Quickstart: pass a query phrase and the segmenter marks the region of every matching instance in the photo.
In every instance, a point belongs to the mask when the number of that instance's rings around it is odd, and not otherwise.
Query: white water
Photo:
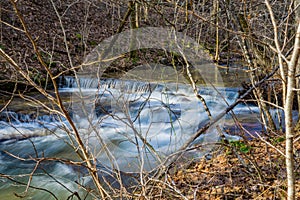
[[[70,114],[85,143],[96,157],[100,167],[104,165],[111,168],[117,168],[122,171],[137,172],[141,169],[147,171],[152,169],[164,161],[165,157],[180,148],[190,136],[198,130],[209,119],[201,103],[195,96],[190,85],[173,83],[159,83],[139,82],[128,80],[107,79],[99,81],[95,79],[81,77],[78,84],[73,77],[65,77],[60,86],[60,92],[66,102]],[[53,114],[42,112],[40,107],[24,107],[22,113],[11,109],[0,114],[0,151],[4,150],[25,158],[36,157],[34,147],[41,157],[48,157],[65,158],[73,160],[80,160],[68,145],[69,141],[65,131],[69,126],[65,119]],[[214,117],[226,108],[226,101],[230,104],[235,100],[238,94],[236,89],[229,89],[219,88],[218,92],[212,88],[201,86],[199,92],[206,102]],[[74,180],[87,184],[88,179],[82,173],[75,170],[71,167],[60,163],[53,162],[46,165],[46,170],[58,180],[69,187],[73,191],[77,191]],[[30,173],[34,166],[34,162],[23,163],[2,152],[0,156],[0,173],[13,174]],[[69,195],[69,193],[50,177],[46,175],[34,176],[33,185],[42,186],[50,182],[49,188],[55,193]],[[195,142],[213,142],[218,140],[218,132],[212,127],[207,133]],[[0,188],[0,192],[12,189],[7,179]],[[21,140],[25,136],[43,136],[29,139]],[[203,152],[198,152],[193,156],[200,156],[210,149]],[[223,127],[224,120],[220,120],[219,126]],[[31,114],[27,114],[26,110],[31,110]],[[84,190],[79,190],[80,194],[84,194]],[[23,186],[19,191],[25,191]],[[23,183],[27,180],[22,178]],[[46,195],[45,199],[50,196]]]
[[[188,138],[200,128],[209,119],[201,102],[196,98],[191,86],[185,84],[169,83],[155,83],[137,82],[129,80],[124,81],[120,80],[110,79],[99,81],[97,79],[85,78],[80,78],[79,83],[73,78],[67,77],[62,91],[72,92],[72,113],[73,119],[76,123],[78,128],[89,147],[92,152],[96,153],[98,159],[112,167],[118,166],[123,171],[138,171],[141,167],[145,170],[150,170],[162,161],[164,156],[174,152],[182,146]],[[198,90],[205,100],[213,116],[215,116],[224,110],[226,106],[225,101],[222,96],[228,101],[233,101],[237,94],[231,94],[230,98],[226,97],[226,93],[219,90],[220,94],[212,88],[204,87]],[[211,129],[208,134],[199,139],[201,142],[218,141],[218,135],[216,129]],[[115,159],[113,163],[109,163],[110,156],[106,154],[100,141],[104,141],[108,149],[112,154]],[[155,153],[151,151],[155,148]],[[80,89],[77,87],[80,83]],[[143,142],[145,139],[147,143]],[[159,157],[155,154],[158,153]]]

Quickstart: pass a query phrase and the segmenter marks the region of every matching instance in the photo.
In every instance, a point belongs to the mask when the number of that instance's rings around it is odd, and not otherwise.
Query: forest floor
[[[190,166],[178,169],[175,173],[171,175],[170,180],[176,187],[180,189],[181,194],[189,199],[286,199],[286,189],[287,187],[286,178],[285,157],[283,156],[285,143],[283,135],[276,135],[272,134],[263,137],[245,141],[240,141],[227,144],[225,143],[219,145],[210,155],[209,159],[205,158],[190,165]],[[296,199],[300,199],[300,144],[298,140],[295,144],[295,157]],[[170,198],[166,194],[166,199]]]

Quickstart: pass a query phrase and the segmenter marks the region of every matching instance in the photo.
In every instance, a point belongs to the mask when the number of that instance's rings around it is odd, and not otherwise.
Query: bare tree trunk
[[[129,1],[128,4],[128,8],[131,9],[130,21],[131,35],[133,35],[129,38],[131,38],[130,47],[131,50],[134,45],[135,47],[135,34],[134,29],[138,28],[139,27],[138,20],[138,3],[135,1]],[[137,55],[137,52],[135,51],[130,51],[130,57],[134,59],[136,59]]]
[[[219,14],[218,15],[219,9],[219,0],[214,0],[213,7],[213,15],[215,18],[215,24],[216,22],[215,31],[216,41],[215,46],[216,50],[215,51],[215,58],[214,58],[217,63],[219,60],[219,51],[220,47],[219,42]]]
[[[294,4],[295,12],[295,18],[296,26],[297,24],[300,20],[300,0],[295,0]],[[298,112],[298,118],[297,123],[295,127],[295,131],[300,132],[300,91],[297,91],[297,96]],[[296,88],[299,89],[300,87],[300,76],[298,77],[296,77]],[[300,73],[300,65],[299,62],[296,68],[296,75],[299,75]]]
[[[250,71],[250,79],[253,86],[257,83],[259,75],[257,72],[257,61],[253,60],[249,52],[250,49],[255,52],[255,56],[259,55],[255,49],[257,48],[253,45],[253,40],[249,39],[242,38],[241,40],[243,52],[245,58],[249,66]],[[264,124],[267,131],[271,130],[272,131],[276,130],[276,126],[272,117],[269,111],[269,109],[264,100],[262,88],[256,88],[253,92],[254,96],[257,101],[258,105],[259,108],[262,113],[262,117],[263,123]],[[252,35],[252,34],[249,27],[245,17],[242,13],[238,16],[238,20],[240,27],[241,31],[246,33],[247,34]]]
[[[294,91],[296,84],[296,79],[295,75],[296,67],[298,63],[300,50],[300,22],[298,22],[298,26],[295,39],[294,48],[290,62],[288,64],[288,72],[287,87],[287,91],[285,109],[285,115],[286,137],[286,166],[287,170],[288,192],[288,200],[294,200],[295,198],[295,188],[294,165],[293,146],[294,134],[294,130],[292,116],[292,109],[293,105]]]

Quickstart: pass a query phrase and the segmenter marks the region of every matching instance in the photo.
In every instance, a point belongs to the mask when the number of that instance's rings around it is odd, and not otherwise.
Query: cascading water
[[[139,82],[132,80],[105,79],[100,81],[94,77],[94,79],[83,77],[76,79],[69,77],[65,77],[62,87],[62,91],[72,91],[72,114],[78,128],[89,147],[96,153],[99,160],[104,161],[113,167],[118,166],[123,171],[138,171],[141,167],[145,170],[150,170],[161,162],[161,158],[174,152],[183,145],[188,138],[199,129],[201,125],[209,120],[203,106],[195,96],[191,87],[187,84],[171,83]],[[224,91],[219,94],[211,88],[202,88],[199,93],[205,98],[213,116],[221,112],[224,105],[224,100],[219,95],[226,97]],[[114,157],[114,163],[109,163],[110,157],[104,153],[103,145],[105,145]],[[206,138],[211,141],[216,140],[217,134],[215,130]],[[105,141],[102,145],[100,141]]]
[[[103,166],[98,165],[105,170],[104,166],[111,168],[116,168],[122,171],[138,172],[141,168],[146,171],[152,169],[163,161],[166,156],[174,152],[184,144],[187,139],[205,123],[209,120],[201,102],[195,96],[190,84],[145,82],[131,80],[109,79],[99,80],[95,78],[83,77],[76,79],[72,77],[63,77],[60,81],[60,91],[70,114],[85,143]],[[22,112],[13,109],[13,107],[9,107],[7,111],[0,113],[0,148],[1,152],[0,157],[0,173],[13,174],[28,174],[34,168],[35,162],[31,161],[22,162],[2,152],[6,151],[23,158],[38,157],[47,157],[64,158],[74,160],[80,160],[69,145],[70,141],[65,130],[70,127],[65,118],[53,113],[47,113],[40,107],[23,108]],[[70,174],[76,174],[73,167],[57,162],[47,162],[38,168],[39,175],[34,177],[32,186],[41,186],[49,182],[53,183],[49,190],[62,196],[65,191],[53,178],[66,185],[73,191],[77,190],[75,180],[85,185],[88,180],[78,173],[78,177]],[[214,117],[226,107],[225,102],[232,103],[238,95],[237,89],[230,89],[218,88],[218,92],[212,88],[199,86],[199,92],[206,102]],[[217,140],[218,134],[214,128],[196,142],[212,142]],[[4,185],[0,187],[0,192],[6,190],[12,190],[11,182],[6,180]],[[37,193],[32,196],[42,199],[43,195],[48,194],[47,198],[51,194],[45,193]],[[18,181],[26,183],[27,179],[17,177]],[[29,114],[23,110],[32,110]],[[85,194],[85,190],[80,190],[81,194]],[[44,174],[46,170],[50,175]],[[0,198],[5,197],[0,194]],[[23,186],[20,191],[24,190]]]

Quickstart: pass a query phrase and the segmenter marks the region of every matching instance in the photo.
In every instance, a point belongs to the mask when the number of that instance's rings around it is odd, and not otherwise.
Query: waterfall
[[[118,90],[122,92],[134,93],[139,92],[150,92],[154,90],[157,84],[153,83],[142,82],[133,80],[128,80],[116,79],[110,78],[102,79],[87,77],[80,77],[76,78],[71,76],[64,76],[59,79],[59,88],[62,89],[78,88],[85,89],[114,89]]]
[[[116,181],[110,172],[114,169],[120,170],[125,182],[135,178],[123,176],[127,171],[131,175],[141,171],[150,171],[166,160],[167,156],[175,152],[198,130],[209,120],[201,101],[196,97],[192,87],[188,84],[164,82],[152,82],[107,78],[99,80],[95,78],[66,76],[59,79],[59,91],[63,102],[75,125],[83,143],[101,165],[98,169],[99,177],[112,182]],[[76,147],[76,141],[73,137],[73,133],[66,119],[50,111],[46,111],[44,107],[33,103],[24,102],[24,99],[14,99],[10,106],[0,114],[0,162],[6,163],[7,167],[0,166],[0,173],[23,174],[30,174],[36,162],[24,162],[2,153],[6,151],[24,158],[41,157],[74,160],[78,160],[78,156],[72,147]],[[226,102],[230,104],[235,101],[238,95],[238,88],[215,88],[204,85],[198,85],[199,93],[205,100],[213,116],[217,115],[227,107]],[[87,185],[92,181],[85,178],[86,172],[79,174],[82,169],[74,169],[66,164],[55,162],[44,162],[40,164],[49,174],[55,174],[57,180],[75,191],[79,185],[73,184],[75,180]],[[219,133],[215,127],[211,127],[207,132],[199,137],[193,144],[214,143],[219,139]],[[33,178],[33,184],[45,184],[54,191],[58,191],[62,187],[42,172]],[[184,156],[201,157],[209,151],[214,145],[203,145],[203,148],[188,152]],[[232,131],[237,130],[234,125],[226,123],[223,119],[218,122],[221,128]],[[39,97],[36,98],[51,108],[57,108]],[[3,183],[0,191],[6,191],[10,184]],[[236,109],[241,113],[245,106]],[[254,128],[249,124],[248,128]]]
[[[164,156],[174,152],[209,119],[201,102],[195,95],[193,89],[189,84],[164,82],[149,82],[108,78],[100,79],[83,76],[77,78],[70,76],[64,76],[59,79],[58,85],[63,101],[67,102],[66,107],[80,134],[84,143],[88,145],[92,152],[96,153],[98,159],[110,167],[117,165],[122,166],[123,171],[139,170],[139,159],[145,159],[144,168],[150,170],[157,165]],[[0,114],[0,133],[0,140],[11,137],[18,138],[24,134],[26,137],[51,134],[66,136],[65,129],[69,127],[67,120],[54,114],[39,111],[39,108],[25,108],[22,112],[10,109]],[[205,100],[213,116],[217,115],[225,109],[227,100],[229,104],[234,101],[238,94],[237,89],[215,88],[199,84],[199,93]],[[212,129],[202,137],[201,142],[216,140],[218,132]],[[104,152],[100,140],[103,142],[116,159],[113,164]],[[159,158],[149,149],[154,149],[159,154]],[[128,162],[132,164],[129,168]],[[223,124],[222,120],[218,123]]]

